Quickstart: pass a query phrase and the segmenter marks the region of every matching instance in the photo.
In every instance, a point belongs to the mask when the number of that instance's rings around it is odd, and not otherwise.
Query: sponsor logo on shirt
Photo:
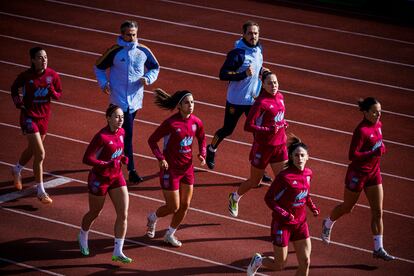
[[[293,185],[297,185],[297,181],[295,179],[292,184]]]
[[[192,145],[193,139],[193,137],[191,136],[186,136],[186,137],[182,139],[180,143],[181,149],[178,151],[181,153],[186,153],[191,152],[191,148],[188,148],[188,147]],[[184,148],[185,146],[186,148]]]
[[[274,121],[277,122],[282,122],[284,119],[284,112],[278,112],[274,118]]]
[[[271,109],[275,107],[271,104],[269,108]]]
[[[113,144],[112,139],[109,143],[109,145],[112,145]]]
[[[179,127],[177,130],[176,128],[176,133],[182,132],[181,131],[181,129]]]
[[[119,148],[112,154],[111,159],[115,159],[121,155],[122,155],[122,148]]]
[[[301,206],[305,203],[302,201],[308,194],[308,190],[304,190],[302,191],[297,195],[295,199],[295,203],[293,205],[294,207]]]
[[[45,87],[41,88],[36,89],[35,93],[34,91],[34,97],[36,98],[40,97],[44,97],[47,96],[48,92],[49,92],[47,87]]]

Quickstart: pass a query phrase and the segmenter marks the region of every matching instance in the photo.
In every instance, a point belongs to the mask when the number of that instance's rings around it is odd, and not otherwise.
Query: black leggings
[[[223,139],[232,134],[239,120],[243,113],[247,116],[251,108],[251,105],[236,105],[232,104],[227,101],[226,103],[224,120],[224,124],[222,128],[216,131],[215,135],[212,140],[211,144],[214,149],[216,149]]]

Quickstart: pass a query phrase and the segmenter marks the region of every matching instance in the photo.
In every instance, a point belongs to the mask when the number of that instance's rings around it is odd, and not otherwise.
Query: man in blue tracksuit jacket
[[[134,166],[132,140],[133,130],[133,122],[135,118],[137,110],[142,108],[144,92],[144,86],[154,83],[158,76],[160,67],[158,62],[149,48],[139,43],[137,38],[138,24],[134,21],[126,21],[121,24],[121,34],[117,40],[117,44],[108,49],[97,61],[94,68],[98,83],[103,92],[110,95],[110,103],[117,105],[124,111],[124,120],[123,127],[125,131],[124,151],[129,160],[128,164],[129,178],[129,183],[137,183],[143,180],[137,173]],[[107,74],[107,69],[109,69],[109,80]]]
[[[259,41],[259,26],[256,22],[248,21],[243,26],[243,36],[235,42],[235,48],[228,53],[219,75],[220,80],[229,81],[225,111],[224,124],[222,128],[216,131],[211,143],[208,147],[206,162],[209,168],[213,169],[215,165],[215,153],[219,145],[224,138],[232,134],[236,126],[238,121],[243,113],[247,116],[249,111],[261,89],[261,82],[260,78],[263,68],[263,60],[262,47]],[[265,181],[272,181],[266,174],[263,179]]]

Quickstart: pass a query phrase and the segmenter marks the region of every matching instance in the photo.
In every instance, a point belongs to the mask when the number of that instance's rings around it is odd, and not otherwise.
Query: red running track
[[[270,253],[269,233],[270,213],[263,201],[266,187],[249,192],[241,203],[240,218],[236,220],[227,215],[227,196],[249,173],[248,155],[252,136],[242,130],[243,119],[234,133],[219,149],[216,171],[199,170],[196,174],[196,187],[191,210],[177,234],[185,245],[178,250],[164,245],[161,240],[169,220],[161,220],[154,241],[145,237],[146,214],[163,202],[157,176],[157,166],[146,143],[148,136],[169,113],[156,108],[149,93],[155,86],[171,91],[183,88],[193,90],[197,102],[196,113],[204,122],[209,139],[222,123],[226,84],[216,78],[225,55],[239,35],[240,25],[250,17],[260,23],[266,66],[277,72],[286,101],[290,131],[298,135],[311,146],[312,159],[309,164],[315,175],[311,192],[322,211],[321,217],[309,219],[313,247],[311,269],[311,275],[391,275],[412,275],[414,268],[414,203],[411,199],[414,184],[413,145],[414,36],[411,28],[335,15],[249,1],[186,1],[192,5],[171,1],[146,1],[113,3],[109,1],[72,1],[66,3],[21,1],[3,4],[0,10],[0,135],[4,137],[0,158],[0,200],[13,193],[9,172],[26,142],[17,125],[18,113],[10,100],[9,89],[12,80],[28,65],[27,50],[35,44],[43,45],[47,50],[51,67],[61,73],[64,90],[62,101],[53,105],[53,115],[46,144],[45,171],[52,174],[45,179],[60,186],[48,189],[54,200],[53,206],[44,207],[31,195],[1,203],[0,273],[11,274],[38,275],[40,270],[47,274],[82,275],[135,273],[141,275],[197,275],[226,274],[243,275],[252,254],[257,251]],[[87,208],[86,180],[88,168],[80,162],[86,145],[105,121],[102,113],[108,102],[95,83],[92,66],[98,55],[114,43],[119,23],[128,18],[138,19],[140,41],[151,48],[163,68],[155,85],[147,88],[143,109],[138,114],[134,143],[138,168],[145,180],[141,185],[129,187],[131,200],[125,252],[136,261],[131,265],[119,265],[111,262],[114,210],[109,202],[93,228],[90,244],[92,255],[87,258],[80,256],[76,240],[80,220]],[[373,95],[380,99],[385,111],[383,115],[384,133],[389,151],[383,159],[385,247],[400,259],[391,263],[374,260],[371,255],[372,239],[369,228],[370,211],[363,195],[354,212],[337,223],[333,235],[334,244],[325,247],[319,239],[321,221],[341,198],[351,132],[362,117],[354,105],[358,98]],[[287,269],[277,275],[291,275],[298,265],[292,247]],[[30,191],[33,178],[29,170],[24,172],[26,190]],[[271,271],[261,270],[266,275]]]

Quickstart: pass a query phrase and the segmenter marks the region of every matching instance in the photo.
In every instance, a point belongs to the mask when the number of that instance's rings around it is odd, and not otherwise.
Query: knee
[[[45,157],[45,151],[43,150],[40,151],[35,153],[34,158],[34,162],[41,163],[44,161]]]
[[[167,205],[168,213],[175,213],[179,210],[179,206],[175,205]]]
[[[184,211],[187,211],[189,209],[190,205],[190,203],[188,202],[183,202],[181,203],[180,204],[180,209]]]
[[[89,213],[90,216],[94,218],[96,218],[100,215],[102,210],[90,210]]]
[[[342,208],[343,213],[348,214],[352,212],[354,208],[354,205],[342,205],[341,208],[342,206],[341,210]]]
[[[310,264],[310,257],[307,257],[303,258],[300,262],[300,266],[302,266],[304,268],[309,268]]]

